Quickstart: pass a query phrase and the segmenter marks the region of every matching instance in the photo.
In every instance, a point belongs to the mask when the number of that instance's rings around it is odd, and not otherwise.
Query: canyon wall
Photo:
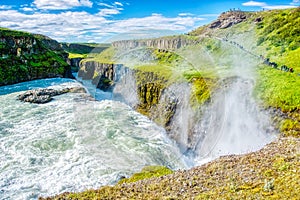
[[[195,135],[197,120],[199,120],[199,113],[192,109],[190,104],[191,94],[190,95],[191,86],[188,82],[174,83],[169,85],[165,79],[152,72],[148,72],[137,69],[132,69],[120,64],[115,64],[101,63],[94,61],[83,61],[78,73],[78,77],[84,80],[92,80],[92,83],[98,88],[104,91],[108,91],[112,92],[113,100],[118,100],[125,103],[141,113],[147,116],[161,126],[165,128],[170,138],[177,142],[183,152],[187,151],[193,144],[193,139]]]
[[[197,40],[187,36],[183,35],[179,36],[175,36],[156,38],[152,39],[136,40],[126,40],[116,41],[112,43],[112,46],[119,49],[131,49],[141,47],[149,47],[159,49],[164,49],[173,50],[177,49],[190,45],[196,44],[198,42]]]
[[[63,50],[58,42],[45,36],[32,34],[29,33],[0,28],[0,86],[37,79],[56,77],[72,77],[71,69],[68,63],[68,54]]]

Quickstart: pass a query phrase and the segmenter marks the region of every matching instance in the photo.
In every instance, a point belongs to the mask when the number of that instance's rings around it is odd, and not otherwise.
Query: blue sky
[[[280,9],[300,6],[300,0],[258,1],[237,0],[229,1],[222,1],[212,0],[208,1],[194,0],[153,0],[149,1],[137,0],[40,0],[0,0],[0,27],[4,27],[46,35],[61,42],[103,42],[134,37],[143,38],[186,33],[200,26],[208,23],[216,19],[221,12],[234,8],[239,8],[246,11],[253,11],[273,9]]]

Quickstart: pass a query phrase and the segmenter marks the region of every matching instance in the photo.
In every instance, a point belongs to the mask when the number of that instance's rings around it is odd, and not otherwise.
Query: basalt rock
[[[218,19],[209,25],[209,28],[213,29],[218,28],[224,29],[227,28],[231,27],[232,25],[240,23],[246,20],[247,19],[247,15],[246,12],[241,11],[237,10],[230,10],[230,11],[222,13],[218,18]]]
[[[94,61],[85,61],[80,63],[80,69],[78,73],[78,77],[82,78],[84,80],[92,80],[93,85],[102,90],[105,91],[111,90],[116,80],[119,79],[120,74],[117,74],[119,70],[115,70],[123,66],[124,65],[118,64],[105,63],[101,63]]]
[[[70,60],[70,64],[74,69],[74,71],[78,72],[80,68],[80,63],[83,58],[71,58]]]
[[[159,38],[140,40],[127,40],[117,41],[112,43],[112,46],[119,49],[130,49],[146,47],[160,49],[175,50],[189,45],[196,44],[199,42],[183,35],[181,36],[163,37]]]
[[[85,92],[84,88],[80,87],[74,87],[72,88],[54,89],[47,88],[43,88],[26,91],[26,92],[17,96],[18,100],[25,102],[40,104],[42,104],[52,101],[54,96],[55,96],[63,94],[70,92],[75,93],[85,93]]]
[[[137,69],[131,69],[120,64],[99,63],[95,61],[86,61],[81,63],[81,69],[78,74],[81,78],[91,80],[96,87],[104,91],[111,91],[114,99],[126,103],[139,112],[145,115],[166,129],[170,138],[174,139],[183,149],[189,147],[194,134],[195,121],[191,120],[195,118],[195,116],[190,105],[190,94],[187,95],[191,89],[189,84],[185,83],[171,84],[163,77],[156,73]],[[183,141],[181,137],[182,134],[187,135],[187,141]]]

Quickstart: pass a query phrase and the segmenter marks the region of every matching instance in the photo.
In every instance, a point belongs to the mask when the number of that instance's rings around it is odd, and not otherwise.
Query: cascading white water
[[[196,156],[195,161],[199,164],[218,157],[222,155],[237,154],[250,152],[258,150],[275,138],[274,134],[270,134],[270,132],[274,132],[270,124],[268,115],[258,108],[255,102],[251,97],[251,93],[253,86],[253,82],[240,78],[234,78],[233,82],[221,92],[214,96],[213,104],[206,109],[199,127],[200,131],[199,140],[197,145],[194,150]]]
[[[269,116],[259,108],[252,96],[255,80],[255,68],[260,62],[244,51],[228,44],[219,44],[225,56],[216,57],[207,50],[200,49],[199,54],[205,54],[206,63],[213,68],[215,75],[219,76],[220,82],[220,89],[212,95],[211,104],[204,106],[202,112],[193,111],[190,104],[190,86],[186,83],[170,85],[164,92],[161,97],[161,102],[170,95],[177,100],[176,110],[171,123],[172,128],[168,131],[169,136],[176,141],[185,157],[189,166],[189,168],[216,158],[222,155],[246,153],[260,149],[266,144],[274,140],[276,132],[269,121]],[[117,85],[117,90],[128,99],[135,103],[128,103],[132,106],[137,104],[134,76],[123,73],[123,77]],[[125,63],[129,63],[133,60],[135,61],[131,63],[142,65],[154,60],[148,56],[149,52],[145,49],[141,48],[136,48],[122,54],[121,61]],[[195,55],[194,49],[188,56],[182,56],[188,64],[181,67],[188,71],[187,66],[190,68],[192,63],[201,65],[201,61]],[[198,113],[202,113],[201,119],[197,124],[198,117]],[[189,57],[192,56],[191,63]]]
[[[266,112],[260,109],[252,96],[252,94],[255,82],[255,67],[259,64],[253,59],[249,58],[249,56],[242,52],[234,50],[228,59],[230,59],[230,64],[231,66],[223,78],[221,74],[221,82],[222,88],[217,91],[212,97],[212,102],[204,109],[202,119],[197,127],[198,129],[197,142],[193,149],[195,164],[200,164],[216,158],[222,155],[239,154],[250,152],[258,150],[275,139],[276,135],[276,131],[271,124],[270,119]]]
[[[147,165],[165,165],[174,169],[186,167],[184,162],[180,160],[180,154],[178,149],[166,136],[164,130],[123,103],[110,100],[96,101],[90,101],[78,94],[70,93],[58,96],[49,103],[40,105],[21,102],[15,99],[22,91],[33,88],[60,85],[60,87],[79,84],[74,81],[67,79],[47,79],[7,86],[0,88],[0,145],[0,199],[35,199],[39,196],[47,196],[69,191],[79,191],[91,188],[97,188],[103,185],[115,183],[121,176],[128,176]]]

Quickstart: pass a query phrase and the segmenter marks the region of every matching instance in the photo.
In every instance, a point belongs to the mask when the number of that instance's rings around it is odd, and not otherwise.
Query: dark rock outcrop
[[[190,103],[190,96],[187,91],[191,90],[190,85],[186,83],[174,84],[169,85],[168,80],[153,72],[150,72],[137,69],[131,69],[120,64],[99,63],[95,61],[85,61],[81,63],[81,68],[78,74],[79,78],[87,80],[92,80],[92,83],[99,89],[112,92],[113,99],[121,101],[129,105],[139,112],[147,116],[152,120],[166,129],[170,138],[174,139],[184,151],[192,144],[191,140],[193,138],[196,120],[196,114],[191,110]],[[182,141],[182,135],[187,135],[187,141]],[[182,116],[186,116],[183,120]]]
[[[72,59],[68,59],[70,60],[70,64],[74,71],[77,71],[75,72],[79,71],[80,67],[80,63],[83,58],[70,58]]]
[[[54,99],[52,97],[70,92],[79,93],[85,93],[85,92],[84,88],[80,87],[74,87],[72,88],[54,89],[47,88],[43,88],[26,91],[25,93],[18,95],[17,99],[18,98],[21,101],[25,102],[41,104],[49,102]]]
[[[124,65],[119,64],[101,63],[93,61],[90,61],[86,62],[86,61],[81,63],[81,65],[80,69],[78,73],[78,77],[82,78],[84,80],[92,80],[92,83],[98,88],[104,91],[107,91],[112,89],[114,82],[118,79],[118,75],[116,72],[116,68],[118,69]]]
[[[216,21],[212,22],[209,26],[209,28],[213,29],[218,28],[224,29],[232,26],[232,25],[240,23],[246,20],[247,19],[247,15],[246,12],[241,11],[237,10],[230,10],[232,11],[225,12],[220,15]]]

